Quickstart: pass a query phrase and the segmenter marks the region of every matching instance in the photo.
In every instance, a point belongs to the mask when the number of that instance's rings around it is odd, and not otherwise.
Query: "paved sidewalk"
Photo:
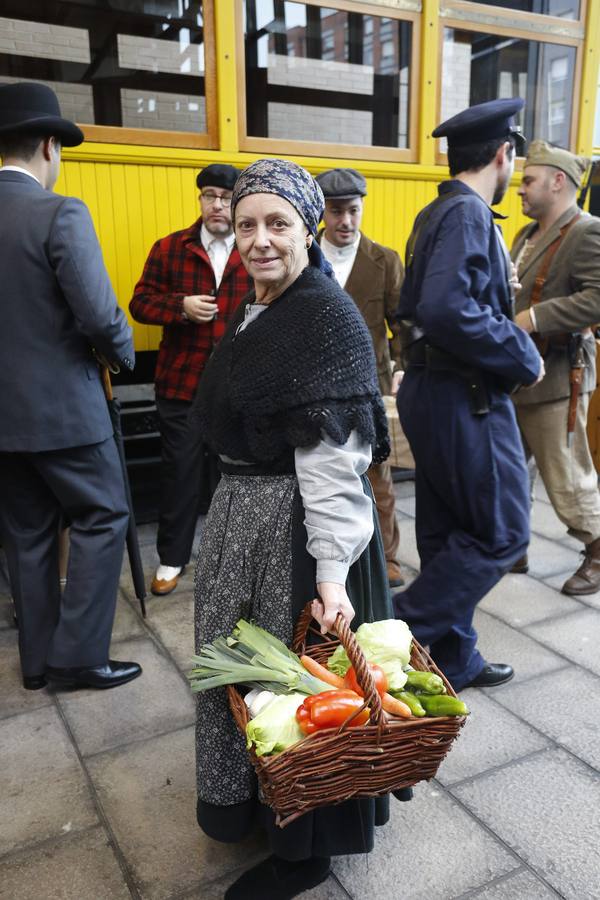
[[[323,886],[302,896],[309,900],[397,900],[550,900],[600,900],[600,594],[576,600],[559,594],[560,585],[578,564],[578,546],[564,532],[542,490],[535,502],[529,576],[508,575],[483,601],[476,617],[481,649],[489,660],[513,663],[517,673],[512,683],[495,689],[462,692],[473,713],[435,781],[417,786],[412,804],[392,803],[392,821],[378,832],[377,849],[369,856],[336,859],[333,876]],[[188,571],[173,596],[149,599],[146,623],[141,619],[126,565],[122,577],[111,655],[142,662],[144,675],[129,685],[108,692],[22,691],[19,679],[15,633],[11,620],[7,585],[0,580],[0,897],[4,900],[184,900],[218,900],[236,875],[266,852],[259,834],[240,846],[223,846],[203,837],[195,822],[193,743],[194,705],[184,675],[193,643],[192,571]],[[418,565],[414,534],[414,486],[407,481],[396,486],[402,535],[402,560],[414,572]],[[153,526],[141,528],[144,561],[149,578],[155,563]]]

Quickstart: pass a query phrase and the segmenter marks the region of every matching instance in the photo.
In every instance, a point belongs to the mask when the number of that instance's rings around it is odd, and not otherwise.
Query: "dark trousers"
[[[196,429],[189,427],[190,402],[156,397],[161,439],[160,505],[157,538],[157,550],[160,561],[163,565],[183,567],[189,562],[199,513],[206,507],[218,481],[216,459],[207,449]]]
[[[107,662],[129,513],[126,500],[121,468],[114,440],[110,439],[97,444],[37,453],[0,453],[0,529],[7,557],[11,587],[19,623],[19,646],[23,675],[43,674],[46,665],[60,667],[97,666]],[[70,521],[70,547],[66,586],[61,598],[58,561],[59,531],[62,515]]]
[[[529,540],[529,505],[527,468],[511,400],[504,393],[490,393],[490,413],[475,416],[470,409],[466,383],[457,377],[409,367],[399,390],[398,403],[401,422],[415,459],[416,534],[422,572],[406,590],[394,596],[396,617],[406,620],[419,643],[429,645],[433,658],[458,691],[478,674],[485,664],[476,647],[477,635],[472,623],[476,605],[526,550]]]

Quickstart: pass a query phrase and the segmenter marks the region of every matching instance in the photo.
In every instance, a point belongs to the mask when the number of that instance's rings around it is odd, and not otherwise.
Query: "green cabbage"
[[[257,756],[261,756],[277,752],[281,752],[304,737],[296,719],[296,711],[305,699],[305,695],[297,693],[285,695],[280,695],[271,701],[256,717],[249,721],[246,727],[247,747],[254,745]]]
[[[408,677],[404,669],[410,662],[412,635],[405,621],[392,619],[363,624],[357,629],[355,636],[368,662],[379,665],[387,675],[390,691],[397,691],[403,688]],[[351,664],[344,648],[340,645],[331,656],[327,663],[329,670],[342,677],[345,675]]]

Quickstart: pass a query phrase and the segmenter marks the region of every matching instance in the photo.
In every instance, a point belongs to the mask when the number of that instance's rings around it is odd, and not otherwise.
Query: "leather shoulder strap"
[[[544,287],[549,269],[553,259],[569,229],[581,218],[582,212],[577,212],[570,221],[561,228],[559,234],[550,245],[547,250],[537,273],[531,295],[531,307],[540,302],[541,294]]]

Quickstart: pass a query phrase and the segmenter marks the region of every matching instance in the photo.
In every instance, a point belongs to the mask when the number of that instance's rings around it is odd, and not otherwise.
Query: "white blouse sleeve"
[[[323,436],[318,444],[309,448],[295,448],[295,467],[305,512],[305,524],[308,536],[307,551],[317,560],[316,573],[317,584],[325,581],[345,584],[349,568],[367,546],[373,533],[373,501],[364,491],[361,477],[367,470],[372,460],[371,445],[353,431],[345,445],[338,445],[327,436]]]

